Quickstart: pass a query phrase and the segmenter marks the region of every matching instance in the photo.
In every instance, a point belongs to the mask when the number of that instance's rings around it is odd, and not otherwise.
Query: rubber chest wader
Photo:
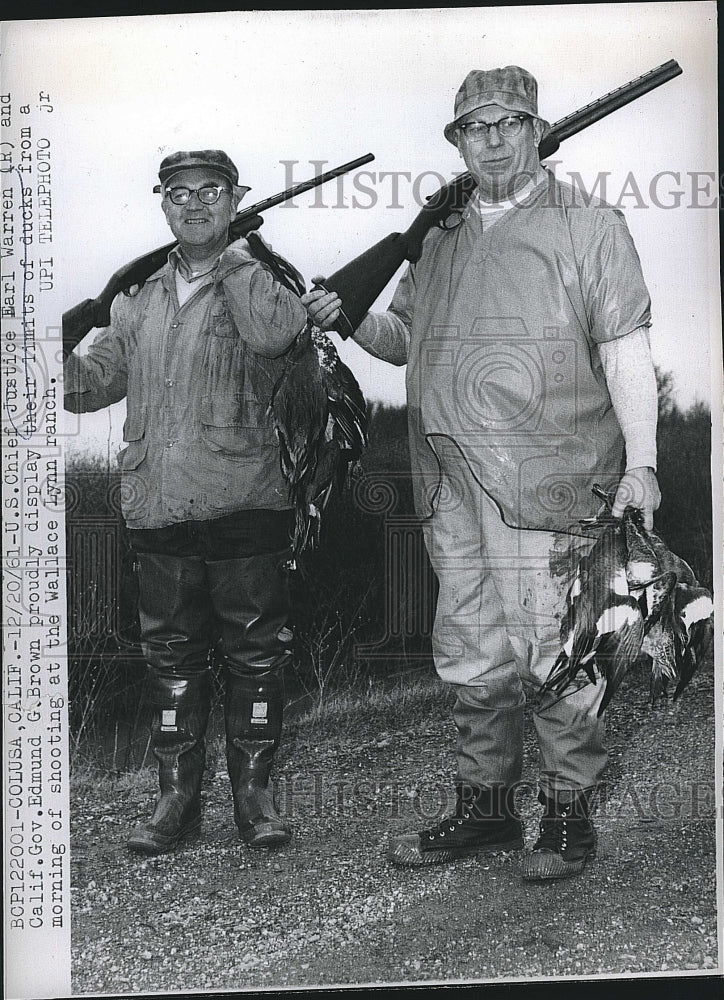
[[[212,600],[226,626],[220,646],[224,655],[226,688],[224,705],[227,761],[234,803],[235,819],[241,838],[251,847],[269,847],[287,843],[292,834],[279,815],[270,783],[272,765],[281,737],[284,699],[283,670],[291,660],[291,632],[287,626],[289,600],[287,579],[282,567],[289,552],[285,551],[238,560],[209,564],[212,571]]]

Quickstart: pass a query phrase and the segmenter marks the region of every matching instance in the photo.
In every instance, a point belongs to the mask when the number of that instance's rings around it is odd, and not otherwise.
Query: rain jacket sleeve
[[[298,297],[276,280],[270,271],[246,249],[246,241],[242,239],[230,244],[220,258],[215,282],[222,287],[229,310],[240,335],[257,354],[269,358],[277,357],[285,352],[305,325],[307,314]]]
[[[407,364],[412,317],[412,309],[415,293],[415,284],[414,269],[409,266],[398,285],[388,310],[381,313],[368,313],[354,334],[354,339],[371,355],[398,366]]]
[[[92,343],[86,355],[81,356],[75,351],[64,361],[64,405],[67,410],[77,413],[96,411],[117,402],[127,395],[127,360],[126,355],[128,316],[129,312],[126,298],[119,295],[112,304],[110,326],[101,330]]]
[[[585,217],[593,223],[585,248],[580,254],[580,280],[592,341],[597,345],[607,387],[626,445],[626,469],[648,466],[656,469],[657,390],[648,332],[651,322],[651,302],[644,279],[640,260],[623,214],[614,208],[602,207]]]
[[[641,327],[647,327],[651,325],[650,297],[644,281],[640,260],[623,215],[616,210],[602,209],[595,216],[597,224],[589,243],[580,255],[580,284],[587,310],[591,339],[596,343],[604,343],[627,335]]]

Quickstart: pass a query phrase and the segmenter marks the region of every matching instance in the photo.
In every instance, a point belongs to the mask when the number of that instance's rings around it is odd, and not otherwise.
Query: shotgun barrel
[[[679,75],[683,72],[680,65],[673,59],[605,95],[555,123],[541,141],[540,148],[541,160],[554,154],[562,142],[598,121]]]
[[[256,203],[237,215],[230,228],[230,232],[233,237],[235,228],[244,217],[252,215],[260,215],[269,209],[293,198],[309,190],[317,187],[337,177],[347,173],[373,160],[375,155],[368,153],[354,160],[332,169],[305,181],[296,184],[278,194],[271,196]]]
[[[344,338],[350,337],[404,260],[415,263],[421,255],[424,237],[432,227],[441,223],[453,212],[463,208],[476,187],[474,178],[467,172],[461,174],[429,198],[406,233],[393,233],[318,285],[327,291],[338,293],[343,306],[336,327],[338,333]],[[555,123],[544,135],[539,146],[539,155],[542,160],[555,153],[563,141],[682,73],[680,65],[674,60],[669,61],[605,95]]]

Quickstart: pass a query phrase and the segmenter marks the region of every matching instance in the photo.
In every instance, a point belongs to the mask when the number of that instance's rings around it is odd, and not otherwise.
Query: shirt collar
[[[487,202],[481,196],[478,188],[469,202],[482,216],[488,213],[501,213],[520,205],[526,200],[536,188],[546,181],[547,175],[543,167],[539,166],[534,176],[520,189],[516,192],[513,198],[499,202]]]
[[[198,279],[209,274],[216,269],[221,253],[216,258],[211,267],[199,272],[194,272],[188,264],[179,245],[177,245],[168,253],[168,262],[174,271],[178,271],[181,276],[188,282]]]

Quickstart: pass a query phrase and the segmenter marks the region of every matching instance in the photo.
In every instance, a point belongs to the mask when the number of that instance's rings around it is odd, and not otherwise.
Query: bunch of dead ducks
[[[642,660],[650,665],[650,689],[652,701],[673,691],[674,701],[681,694],[710,646],[713,635],[713,599],[708,590],[700,585],[688,563],[672,552],[657,533],[644,529],[642,511],[629,505],[619,519],[611,514],[613,494],[596,485],[592,492],[604,502],[598,514],[581,522],[588,528],[601,530],[590,552],[580,560],[567,595],[566,610],[561,625],[562,649],[541,691],[563,696],[583,684],[604,679],[605,686],[598,713],[603,714],[632,664]]]

